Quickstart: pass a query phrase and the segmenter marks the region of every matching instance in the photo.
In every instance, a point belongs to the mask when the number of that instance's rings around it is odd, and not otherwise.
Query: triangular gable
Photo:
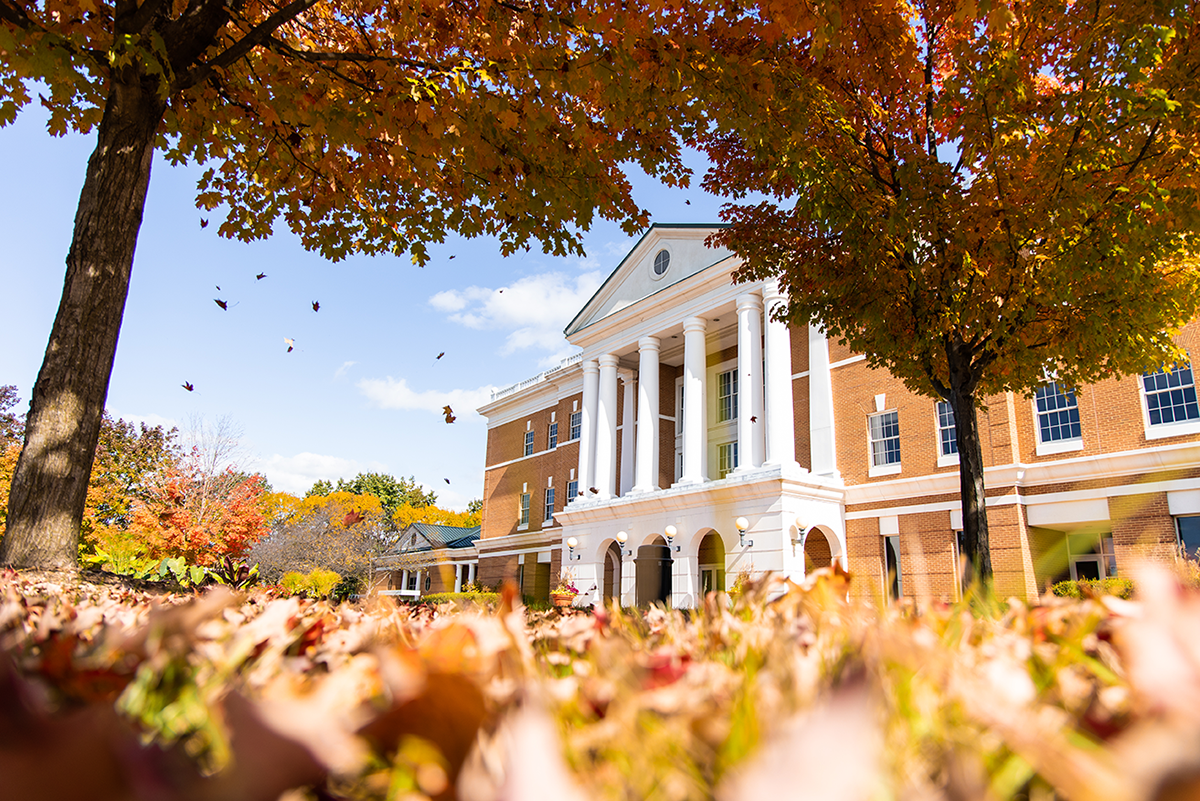
[[[704,243],[707,237],[724,226],[717,224],[666,224],[654,223],[566,328],[565,333],[568,338],[595,322],[631,305],[732,256],[731,250],[708,248]],[[669,261],[666,271],[661,275],[656,274],[654,267],[656,258],[661,251],[666,251]]]

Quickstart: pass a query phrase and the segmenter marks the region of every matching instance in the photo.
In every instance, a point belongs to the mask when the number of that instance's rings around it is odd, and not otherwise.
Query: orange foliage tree
[[[1192,0],[995,0],[918,0],[909,4],[846,0],[806,5],[748,0],[712,17],[730,33],[717,44],[702,91],[713,127],[703,143],[715,165],[704,181],[715,192],[741,197],[754,192],[766,199],[727,207],[723,215],[731,224],[713,239],[742,255],[746,277],[779,277],[789,294],[787,309],[775,310],[795,325],[819,324],[914,391],[950,403],[957,427],[965,552],[984,579],[991,576],[978,406],[989,393],[1031,392],[1051,374],[1067,388],[1119,373],[1142,372],[1180,357],[1171,335],[1196,314],[1200,296],[1200,45]]]
[[[309,572],[315,568],[331,570],[343,577],[361,577],[367,573],[372,558],[386,547],[391,532],[380,500],[372,495],[334,491],[326,495],[314,494],[301,499],[285,493],[270,493],[263,501],[271,516],[270,533],[251,550],[249,559],[258,563],[263,577],[273,581],[289,571]]]
[[[30,100],[30,82],[40,82],[51,133],[95,132],[97,139],[80,194],[60,305],[33,395],[28,437],[14,475],[7,532],[0,546],[0,564],[75,569],[78,533],[156,148],[172,162],[206,164],[196,203],[205,210],[227,210],[219,234],[249,240],[266,237],[281,217],[307,247],[335,260],[352,253],[409,253],[420,264],[428,260],[427,245],[451,234],[497,236],[506,254],[538,242],[555,254],[581,252],[580,233],[599,215],[622,222],[631,233],[648,218],[633,200],[623,161],[678,185],[687,179],[674,129],[694,108],[677,96],[682,49],[657,24],[677,12],[633,2],[493,0],[382,2],[375,0],[45,0],[0,0],[0,124],[9,123]]]

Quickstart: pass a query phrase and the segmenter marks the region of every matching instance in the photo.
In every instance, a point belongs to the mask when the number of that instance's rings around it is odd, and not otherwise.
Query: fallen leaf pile
[[[734,600],[711,595],[699,610],[529,612],[507,590],[497,608],[400,606],[384,596],[355,606],[214,589],[199,595],[151,595],[111,585],[56,581],[7,571],[0,576],[0,779],[5,799],[290,799],[552,799],[566,801],[613,799],[948,799],[1062,798],[1112,801],[1195,797],[1200,788],[1200,596],[1161,571],[1139,576],[1140,600],[1089,599],[1030,606],[1015,600],[975,613],[966,605],[878,610],[847,598],[849,575],[821,570],[803,586],[752,584]]]

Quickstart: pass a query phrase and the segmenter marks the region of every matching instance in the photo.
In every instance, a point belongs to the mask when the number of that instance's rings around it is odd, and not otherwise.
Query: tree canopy
[[[704,86],[712,128],[704,143],[714,165],[704,182],[708,189],[737,196],[762,192],[764,201],[729,205],[723,213],[731,225],[713,238],[745,258],[744,276],[780,276],[790,300],[783,314],[794,324],[820,323],[827,331],[904,381],[912,391],[950,401],[958,426],[968,552],[989,572],[976,408],[984,394],[1006,391],[1028,392],[1051,374],[1067,387],[1150,368],[1179,357],[1171,336],[1196,313],[1200,290],[1196,253],[1200,219],[1199,52],[1194,3],[1036,0],[1021,3],[924,0],[905,5],[851,0],[808,7],[782,24],[769,3],[749,3],[743,35],[724,43],[722,66]]]
[[[699,112],[679,91],[689,55],[666,31],[672,9],[588,0],[385,3],[378,0],[47,0],[0,0],[0,124],[7,124],[31,99],[31,85],[42,84],[51,133],[95,131],[97,141],[80,194],[62,299],[34,391],[25,443],[13,479],[8,528],[0,547],[0,563],[71,569],[140,227],[155,149],[172,161],[205,165],[197,196],[199,208],[224,214],[219,233],[247,240],[266,237],[280,219],[309,247],[336,261],[353,252],[410,254],[417,264],[449,233],[496,236],[505,254],[538,243],[551,254],[581,253],[579,234],[598,214],[633,231],[647,223],[622,169],[627,161],[673,185],[687,181],[677,133]]]

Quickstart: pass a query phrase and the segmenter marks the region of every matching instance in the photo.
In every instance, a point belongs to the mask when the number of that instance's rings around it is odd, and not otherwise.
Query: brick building
[[[961,522],[954,422],[948,406],[908,392],[899,381],[811,326],[800,330],[770,319],[769,310],[782,299],[774,282],[733,283],[736,256],[704,246],[712,226],[654,225],[566,328],[566,337],[583,352],[552,370],[495,393],[480,411],[489,421],[478,575],[484,585],[515,577],[527,595],[544,596],[564,565],[573,573],[582,604],[618,596],[624,604],[666,600],[687,607],[740,571],[771,571],[796,578],[834,558],[856,574],[855,589],[866,595],[953,599]],[[1116,575],[1137,555],[1173,559],[1180,545],[1200,547],[1200,414],[1190,365],[1073,388],[1047,383],[1031,398],[1010,393],[989,397],[981,414],[992,557],[999,594],[1034,597],[1056,578]],[[1192,354],[1200,347],[1200,322],[1194,321],[1180,334],[1180,344]]]

